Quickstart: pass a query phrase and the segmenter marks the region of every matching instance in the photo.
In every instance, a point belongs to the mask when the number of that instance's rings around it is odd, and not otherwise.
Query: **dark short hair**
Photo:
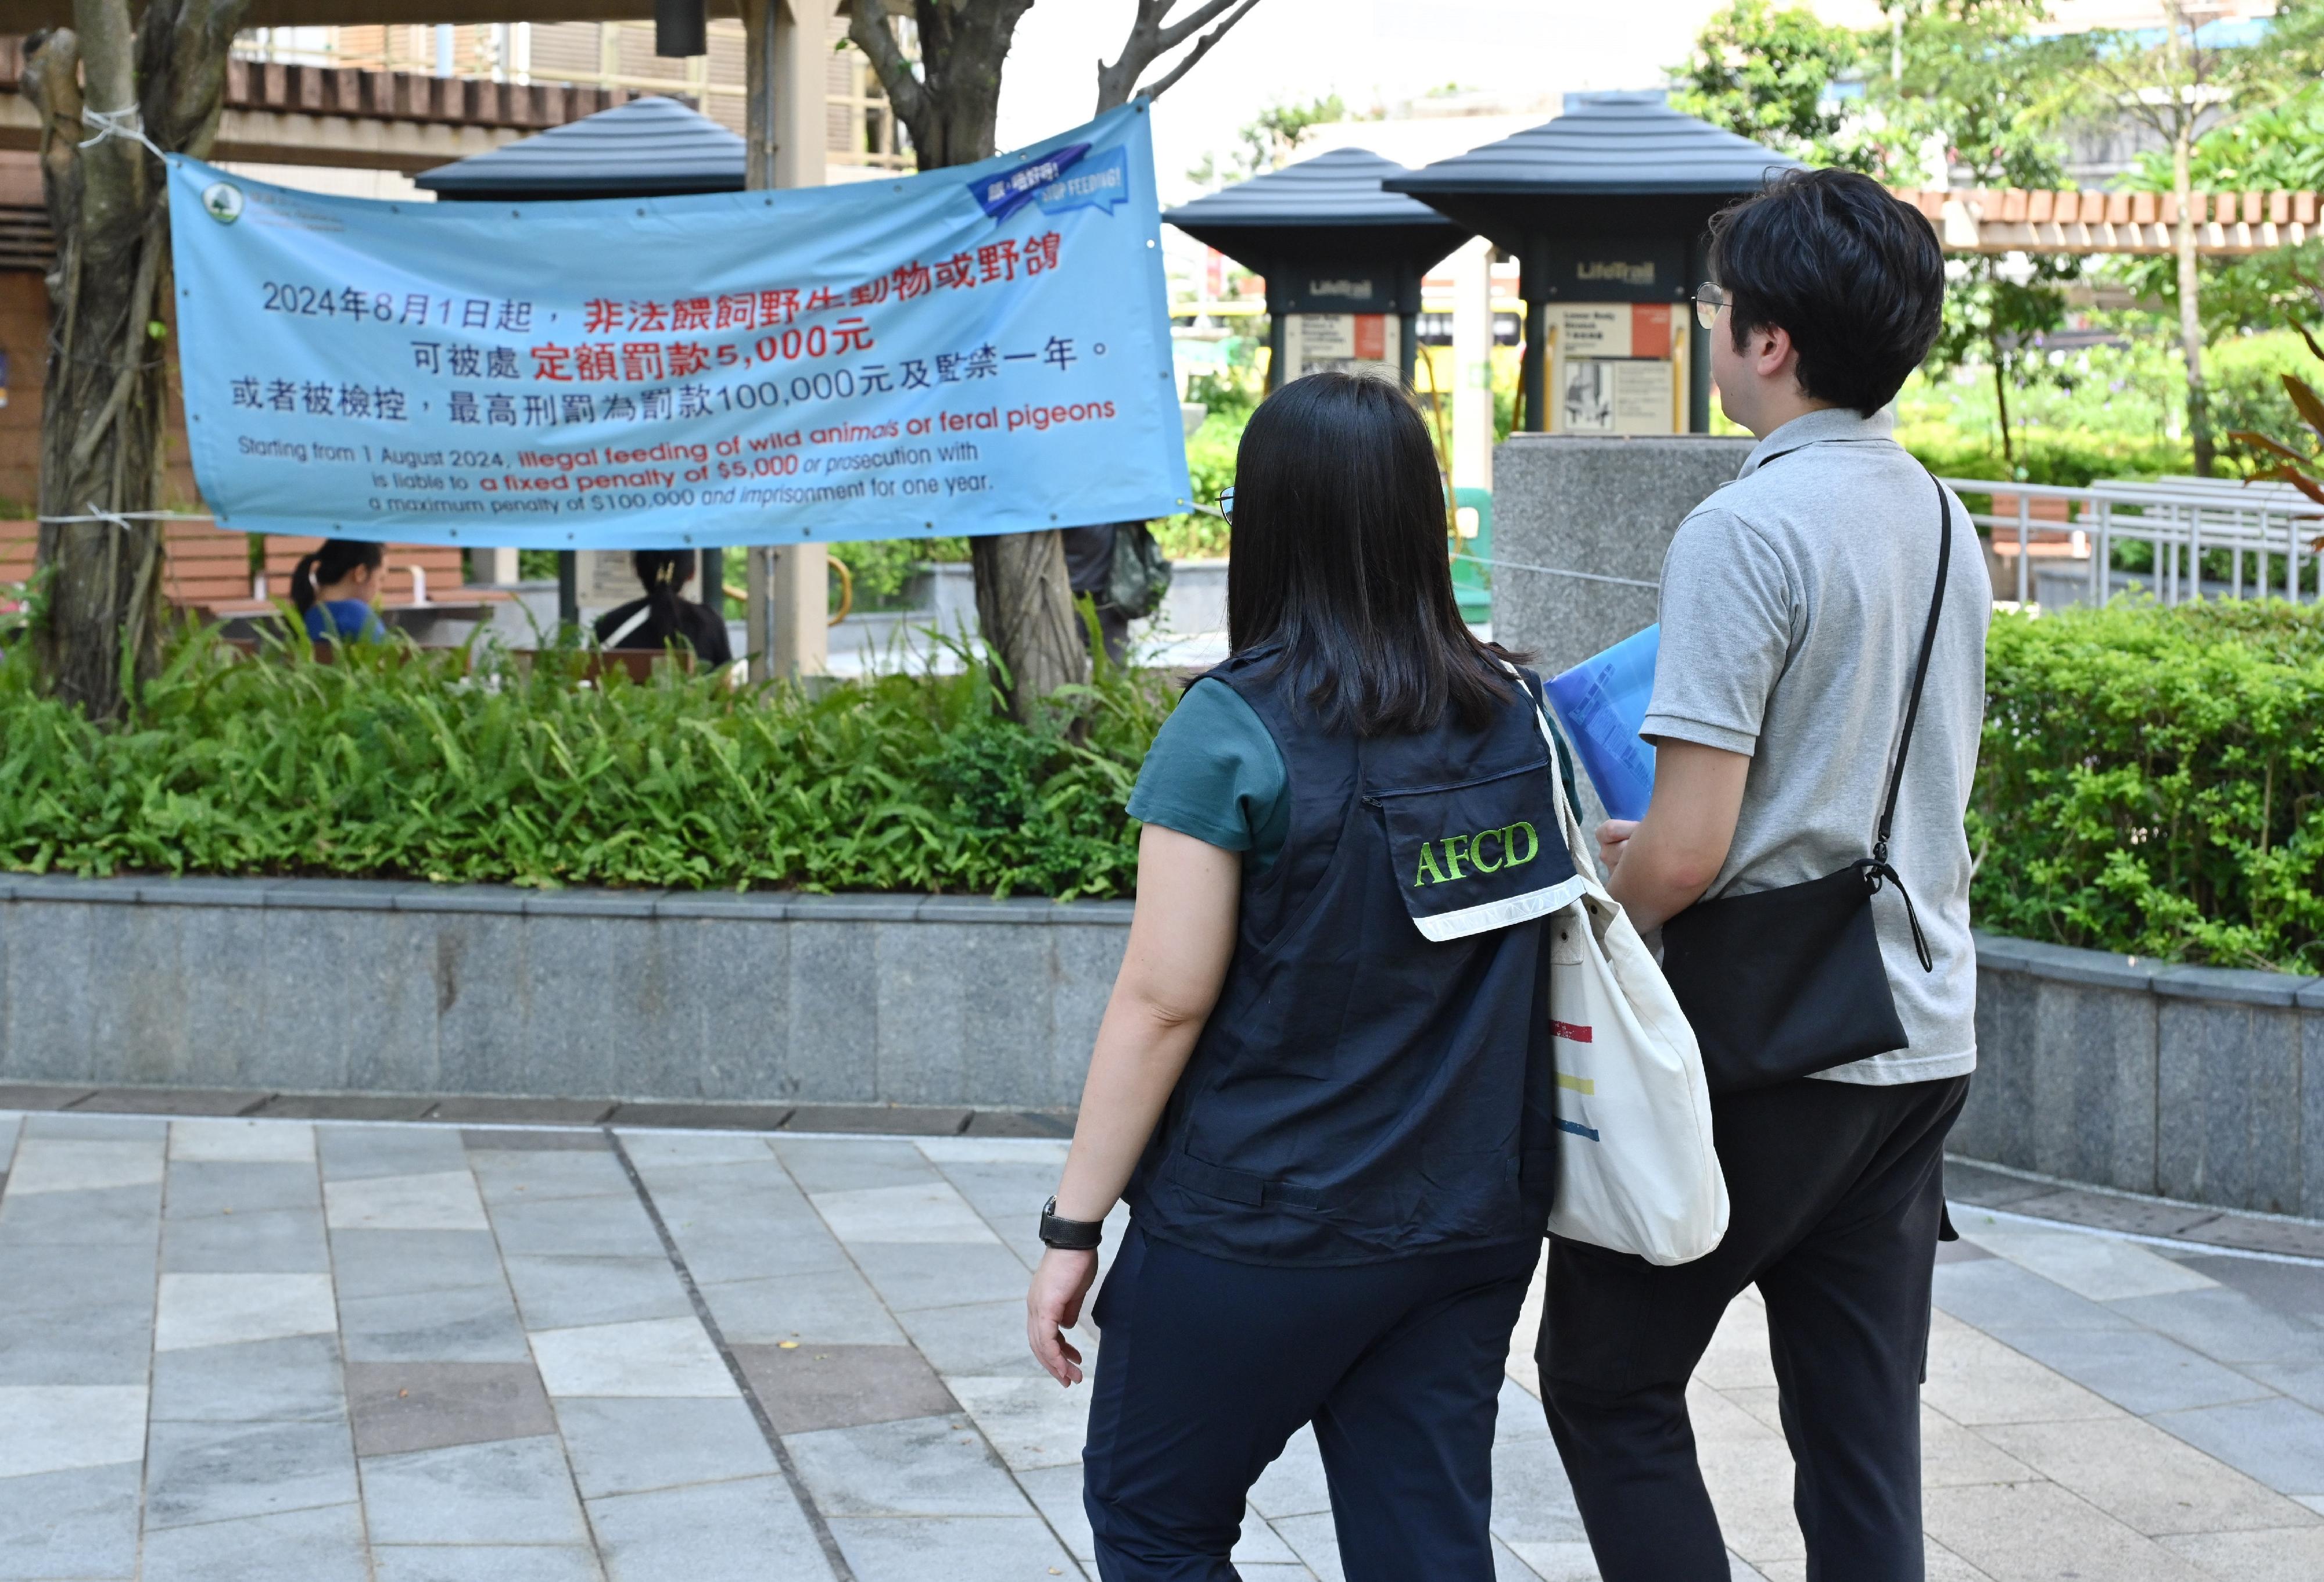
[[[1938,237],[1928,218],[1864,175],[1840,170],[1787,170],[1712,218],[1710,262],[1713,278],[1729,295],[1730,329],[1738,351],[1750,333],[1765,325],[1784,328],[1799,354],[1795,374],[1805,395],[1870,416],[1888,402],[1926,355],[1941,327],[1945,269]]]
[[[1252,414],[1239,446],[1228,576],[1228,633],[1234,652],[1278,646],[1270,664],[1325,731],[1370,735],[1429,730],[1450,710],[1464,725],[1480,726],[1517,693],[1491,649],[1462,623],[1449,575],[1445,490],[1424,420],[1405,391],[1383,379],[1329,371],[1292,381],[1275,391]]]

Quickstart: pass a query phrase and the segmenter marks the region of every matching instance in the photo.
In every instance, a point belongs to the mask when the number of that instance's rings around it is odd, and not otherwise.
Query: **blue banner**
[[[1003,159],[911,177],[808,189],[585,202],[380,202],[290,191],[174,155],[168,161],[181,366],[193,465],[208,507],[226,529],[525,547],[652,547],[1002,532],[1154,518],[1185,509],[1190,493],[1174,380],[1148,115],[1139,103]]]

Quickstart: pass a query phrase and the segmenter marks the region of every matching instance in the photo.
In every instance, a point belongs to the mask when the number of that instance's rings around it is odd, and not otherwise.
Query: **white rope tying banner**
[[[106,511],[91,501],[87,508],[90,514],[69,516],[41,516],[35,519],[38,522],[60,525],[106,522],[126,529],[133,521],[145,520],[215,521],[215,517],[206,514],[156,510],[121,512]]]
[[[1451,558],[1499,569],[1509,569],[1612,584],[1659,590],[1659,582],[1595,574],[1563,568],[1556,568],[1499,559],[1492,559],[1460,553]]]
[[[141,114],[134,105],[113,111],[100,111],[84,105],[82,118],[85,124],[97,128],[97,135],[80,143],[78,146],[87,149],[115,136],[128,137],[143,145],[158,158],[166,158],[163,152],[143,133]]]

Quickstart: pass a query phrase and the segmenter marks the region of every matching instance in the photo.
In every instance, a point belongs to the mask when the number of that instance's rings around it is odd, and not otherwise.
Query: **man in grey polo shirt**
[[[1917,1388],[1924,1371],[1934,1250],[1943,1226],[1941,1149],[1975,1065],[1975,960],[1968,925],[1970,860],[1962,826],[1981,731],[1987,582],[1969,517],[1893,439],[1888,404],[1935,337],[1943,287],[1941,253],[1928,221],[1862,176],[1831,170],[1787,175],[1713,222],[1713,286],[1698,294],[1724,410],[1761,438],[1738,476],[1687,517],[1665,558],[1655,689],[1641,733],[1657,744],[1656,780],[1646,817],[1600,829],[1612,892],[1644,930],[1700,901],[1801,884],[1845,868],[1869,851],[1937,578],[1941,502],[1953,515],[1951,557],[1887,856],[1916,906],[1933,966],[1923,970],[1896,886],[1874,897],[1874,924],[1907,1046],[1712,1103],[1717,1145],[1732,1201],[1727,1238],[1705,1259],[1673,1268],[1554,1239],[1539,1352],[1547,1412],[1605,1582],[1725,1582],[1725,1549],[1696,1463],[1684,1385],[1731,1299],[1754,1283],[1763,1294],[1811,1582],[1919,1582],[1923,1577]]]

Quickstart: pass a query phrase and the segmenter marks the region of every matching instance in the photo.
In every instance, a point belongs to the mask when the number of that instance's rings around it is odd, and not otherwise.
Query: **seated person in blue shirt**
[[[381,591],[383,547],[378,543],[330,538],[299,561],[292,574],[291,598],[303,619],[309,638],[315,642],[360,642],[383,639],[386,630],[373,604]]]
[[[620,606],[600,618],[594,631],[600,647],[611,649],[664,649],[674,639],[690,648],[703,667],[724,667],[733,659],[724,621],[708,606],[679,597],[678,590],[696,575],[695,551],[641,550],[632,555],[635,572],[646,591],[645,596]]]

